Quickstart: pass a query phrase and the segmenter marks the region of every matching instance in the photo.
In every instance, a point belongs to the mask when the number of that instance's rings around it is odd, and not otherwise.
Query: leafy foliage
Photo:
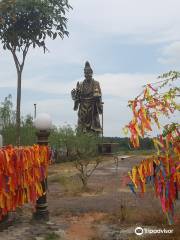
[[[14,145],[16,144],[16,140],[15,117],[15,112],[13,106],[12,100],[12,96],[9,94],[4,100],[0,105],[0,120],[2,129],[2,133],[4,145],[8,145],[10,144]],[[27,115],[27,116],[21,118],[20,134],[22,141],[22,145],[32,145],[36,142],[35,129],[33,125],[33,119],[31,115]]]
[[[74,152],[75,132],[70,125],[67,125],[57,128],[55,125],[54,128],[51,132],[49,140],[51,145],[55,150],[57,154],[56,158],[56,162],[58,160],[62,161],[65,160],[71,160],[73,159],[75,154]]]
[[[1,102],[0,111],[0,117],[1,127],[4,128],[10,126],[10,125],[15,123],[15,111],[13,109],[12,97],[10,93],[7,97],[6,96],[3,102]]]
[[[8,10],[1,9],[0,14],[0,39],[2,42],[4,49],[15,50],[21,51],[31,45],[34,47],[43,47],[45,52],[46,46],[45,41],[48,37],[54,39],[59,35],[62,39],[66,34],[68,37],[68,33],[66,25],[67,23],[67,19],[65,16],[66,12],[72,7],[68,3],[68,1],[56,0],[25,0],[17,0],[14,4],[9,6]]]
[[[87,134],[80,132],[78,132],[76,136],[75,146],[76,158],[74,162],[75,166],[79,173],[78,175],[82,182],[84,190],[88,190],[87,189],[88,180],[99,165],[101,161],[100,155],[99,157],[98,154],[98,148],[97,148],[99,141],[100,143],[100,139],[97,135],[91,134]]]
[[[180,124],[172,122],[171,123],[171,118],[174,112],[180,110],[180,106],[178,102],[178,98],[180,94],[179,82],[180,78],[180,72],[171,71],[158,77],[160,81],[145,86],[142,93],[133,100],[129,102],[129,106],[132,110],[133,114],[133,118],[125,128],[125,132],[130,132],[132,145],[136,148],[139,147],[139,138],[144,136],[148,133],[152,131],[152,125],[155,123],[161,132],[158,136],[153,139],[155,150],[156,148],[156,154],[146,159],[142,160],[140,164],[133,167],[131,171],[128,173],[131,181],[128,185],[135,195],[136,193],[133,187],[137,188],[140,187],[142,195],[146,190],[146,183],[150,183],[153,185],[156,195],[160,200],[163,212],[166,214],[169,224],[173,224],[174,217],[174,203],[177,198],[178,200],[178,191],[180,191],[180,164],[179,160],[180,154],[180,143],[179,139],[180,135]],[[170,122],[162,128],[160,118],[160,116],[166,117]]]
[[[44,52],[47,50],[46,42],[48,37],[53,40],[58,37],[63,38],[64,36],[68,36],[67,25],[66,27],[67,22],[66,13],[71,7],[68,2],[68,0],[17,0],[14,2],[7,1],[8,4],[5,8],[5,1],[1,2],[0,7],[0,40],[3,46],[3,50],[9,50],[12,54],[16,68],[17,72],[17,95],[16,118],[16,139],[17,145],[20,145],[20,132],[21,110],[21,87],[22,73],[24,66],[26,57],[30,47],[39,47],[43,48]]]
[[[144,137],[148,133],[152,131],[152,124],[155,123],[160,130],[162,126],[160,125],[159,118],[161,116],[168,118],[176,111],[180,110],[180,106],[177,101],[177,97],[180,96],[180,88],[178,87],[178,83],[180,76],[180,72],[171,71],[157,78],[162,79],[154,84],[149,84],[145,86],[141,94],[133,100],[129,101],[129,106],[132,110],[133,114],[133,118],[130,122],[124,129],[125,133],[130,132],[131,136],[131,141],[134,147],[139,147],[139,137]],[[177,84],[174,86],[172,85]]]
[[[78,175],[82,183],[85,190],[87,189],[87,185],[89,177],[91,176],[99,164],[101,160],[99,156],[98,155],[98,144],[100,140],[100,138],[95,135],[82,133],[76,130],[74,130],[68,125],[65,126],[60,128],[54,128],[54,129],[50,137],[50,142],[53,147],[57,149],[58,153],[58,157],[63,160],[64,155],[63,153],[67,154],[66,155],[66,159],[69,160],[73,160],[73,162],[75,166],[78,171]]]

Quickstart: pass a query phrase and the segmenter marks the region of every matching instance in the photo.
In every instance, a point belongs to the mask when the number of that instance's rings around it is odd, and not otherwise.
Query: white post
[[[3,145],[3,138],[1,134],[0,135],[0,147],[4,146]]]

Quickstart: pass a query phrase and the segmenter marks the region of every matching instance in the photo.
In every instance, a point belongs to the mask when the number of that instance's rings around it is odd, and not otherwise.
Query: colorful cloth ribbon
[[[35,204],[37,199],[44,194],[42,187],[41,182],[43,182],[47,176],[47,172],[48,166],[50,162],[50,151],[49,147],[45,146],[34,145],[29,147],[21,147],[17,148],[12,146],[8,146],[0,149],[0,219],[10,211],[14,211],[17,207],[21,207],[24,203],[30,203]]]

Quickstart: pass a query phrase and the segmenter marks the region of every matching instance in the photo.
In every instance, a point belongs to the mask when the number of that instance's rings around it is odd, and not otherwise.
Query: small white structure
[[[0,135],[0,147],[4,146],[3,145],[3,138],[1,134]]]

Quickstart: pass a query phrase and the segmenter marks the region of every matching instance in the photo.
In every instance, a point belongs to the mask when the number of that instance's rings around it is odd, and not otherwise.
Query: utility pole
[[[104,106],[103,108],[104,102],[101,102],[102,106],[102,142],[103,144],[104,131]]]
[[[36,119],[36,108],[37,104],[34,104],[34,119]]]

